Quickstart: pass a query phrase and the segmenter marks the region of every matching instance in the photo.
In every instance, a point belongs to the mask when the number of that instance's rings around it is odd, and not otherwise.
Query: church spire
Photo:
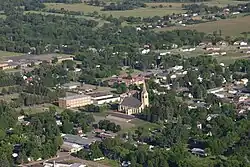
[[[143,106],[144,109],[146,107],[149,106],[148,92],[147,91],[146,84],[144,81],[143,86],[143,88],[141,92],[141,102]]]

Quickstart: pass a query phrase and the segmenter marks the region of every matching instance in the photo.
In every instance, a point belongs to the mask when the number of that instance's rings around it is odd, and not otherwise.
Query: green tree
[[[64,122],[63,120],[62,131],[62,132],[67,134],[72,133],[73,133],[73,125],[74,127],[73,123],[72,123],[67,120],[65,120]]]

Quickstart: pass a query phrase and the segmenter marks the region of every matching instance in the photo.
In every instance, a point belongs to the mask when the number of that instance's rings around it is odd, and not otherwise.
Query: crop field
[[[91,6],[83,3],[81,4],[69,4],[51,3],[47,3],[46,6],[51,9],[63,9],[71,11],[81,11],[85,13],[93,12],[95,11],[99,13],[100,14],[111,15],[115,17],[126,16],[126,17],[131,16],[140,17],[159,16],[163,16],[168,14],[177,13],[182,13],[185,11],[181,8],[181,4],[179,7],[176,7],[172,6],[171,8],[168,6],[161,8],[153,8],[149,6],[150,7],[145,8],[141,8],[132,10],[120,11],[103,11],[102,12],[101,7]]]
[[[178,26],[160,29],[157,29],[157,31],[171,30],[182,29],[180,30],[187,29],[191,29],[196,30],[201,32],[210,33],[221,30],[222,31],[222,35],[227,36],[237,36],[241,35],[242,32],[249,32],[250,30],[250,16],[246,16],[244,17],[240,17],[233,19],[220,20],[218,21],[203,23],[193,25],[189,25],[185,27],[180,27]]]
[[[210,1],[202,3],[209,6],[215,6],[224,7],[228,5],[228,4],[233,5],[242,4],[247,3],[247,1],[243,1],[229,0],[212,0]]]
[[[196,3],[197,4],[204,4],[210,6],[215,6],[224,7],[228,5],[228,4],[233,5],[241,4],[246,3],[247,3],[247,1],[243,1],[229,0],[210,0],[212,1]],[[172,6],[170,7],[174,9],[182,9],[182,5],[189,4],[193,4],[191,3],[174,3],[164,2],[162,3],[147,3],[146,2],[147,6],[157,6],[162,5],[164,7],[168,7]]]

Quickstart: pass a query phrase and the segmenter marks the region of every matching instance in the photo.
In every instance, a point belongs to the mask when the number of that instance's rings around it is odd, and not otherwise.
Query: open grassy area
[[[22,55],[22,53],[11,52],[5,51],[0,51],[0,58],[3,57],[16,56]]]
[[[228,5],[228,4],[233,5],[241,4],[246,3],[248,2],[244,1],[246,2],[242,1],[230,0],[211,0],[211,1],[196,3],[197,4],[204,4],[210,6],[215,6],[224,7]],[[182,8],[182,4],[193,4],[191,3],[181,3],[163,2],[161,3],[146,3],[148,7],[149,6],[157,6],[161,5],[165,7],[169,7],[171,4],[172,8],[180,9]]]
[[[228,4],[233,5],[242,4],[247,3],[247,1],[243,1],[229,0],[213,0],[209,1],[202,3],[209,6],[215,6],[224,7],[228,5]]]
[[[180,8],[182,7],[175,7],[169,8],[171,7],[157,8],[151,8],[151,7],[135,9],[134,10],[118,11],[101,11],[101,7],[93,6],[88,5],[83,3],[79,4],[71,4],[53,3],[46,3],[47,8],[56,9],[60,9],[64,8],[65,10],[74,11],[81,11],[85,13],[93,12],[95,11],[99,13],[100,14],[111,15],[115,17],[126,16],[144,17],[155,16],[163,16],[168,14],[177,13],[181,13],[185,11]]]
[[[249,59],[250,57],[250,55],[241,55],[236,53],[236,54],[231,53],[230,55],[230,53],[225,56],[218,56],[214,57],[219,61],[217,62],[221,62],[227,65],[232,64],[237,60],[242,59]]]
[[[105,158],[104,160],[98,161],[97,162],[101,164],[113,167],[119,167],[120,166],[118,162],[117,161]]]
[[[2,14],[0,14],[0,18],[1,18],[5,19],[6,17],[6,15]]]
[[[49,107],[54,107],[58,113],[60,113],[64,111],[64,109],[60,108],[59,107],[52,104],[42,104],[40,105],[36,105],[29,107],[28,106],[26,107],[17,108],[16,110],[19,112],[22,110],[20,109],[23,109],[25,113],[25,114],[30,115],[44,112],[49,111]]]
[[[210,33],[221,30],[222,31],[222,35],[227,36],[237,36],[241,35],[242,32],[246,32],[250,31],[250,16],[246,16],[244,17],[240,17],[232,19],[228,19],[211,22],[197,24],[193,25],[189,25],[185,27],[180,27],[178,26],[160,29],[157,29],[157,31],[173,30],[180,29],[191,29],[196,30],[201,32]]]

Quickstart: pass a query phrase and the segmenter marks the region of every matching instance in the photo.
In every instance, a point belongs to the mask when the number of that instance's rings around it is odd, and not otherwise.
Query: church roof
[[[122,106],[125,106],[133,108],[139,108],[141,105],[141,101],[134,97],[125,97],[121,103]]]

